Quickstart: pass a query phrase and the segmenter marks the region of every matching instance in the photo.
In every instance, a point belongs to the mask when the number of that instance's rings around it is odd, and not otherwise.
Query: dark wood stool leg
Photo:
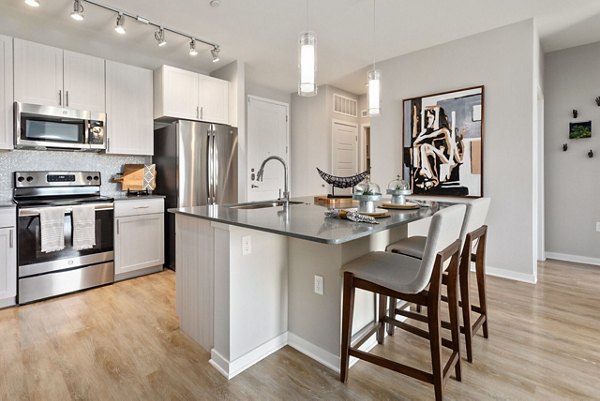
[[[349,349],[351,344],[353,312],[354,306],[354,293],[355,291],[353,282],[354,276],[351,272],[345,272],[344,275],[343,296],[342,317],[342,327],[341,350],[340,373],[340,381],[344,383],[347,382],[349,365]]]
[[[470,249],[471,244],[468,238],[462,253],[460,271],[459,276],[460,282],[461,302],[466,349],[467,357],[468,362],[473,362],[472,345],[472,336],[473,338],[471,319],[470,286],[470,281],[469,277],[470,271]]]
[[[448,284],[447,288],[448,296],[448,304],[449,310],[453,353],[456,355],[455,374],[457,380],[461,382],[461,370],[460,347],[460,324],[458,312],[458,281],[459,271],[458,260],[454,260],[458,256],[454,256],[448,270]]]
[[[391,319],[395,319],[396,314],[396,310],[397,300],[398,299],[390,297],[390,301],[388,315]],[[393,336],[395,331],[395,326],[392,324],[387,324],[387,332],[389,336]]]
[[[441,346],[441,319],[440,314],[441,292],[441,264],[434,268],[429,291],[429,296],[427,308],[427,312],[430,344],[432,364],[433,383],[435,392],[435,397],[436,401],[441,401],[443,398],[443,375]]]
[[[378,326],[376,338],[379,344],[383,344],[384,341],[385,327],[386,306],[388,297],[381,294],[379,294],[379,301],[378,320],[379,328]],[[392,310],[393,306],[390,306],[390,310]]]
[[[483,250],[481,251],[478,250],[476,258],[476,270],[477,284],[479,299],[480,311],[481,315],[485,317],[483,324],[483,334],[486,339],[488,338],[488,320],[487,307],[485,283],[486,279],[485,278],[484,264],[485,256],[485,243],[483,244],[478,244],[478,246],[483,246]],[[485,242],[485,238],[481,238],[479,243]]]

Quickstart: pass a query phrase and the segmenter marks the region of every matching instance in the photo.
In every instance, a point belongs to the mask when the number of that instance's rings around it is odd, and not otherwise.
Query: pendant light
[[[367,76],[368,80],[368,110],[369,116],[376,116],[380,115],[380,107],[381,83],[380,85],[381,72],[375,68],[375,46],[376,42],[375,33],[375,0],[373,0],[373,44],[372,48],[373,56],[373,60],[372,69],[369,71]]]
[[[306,0],[306,31],[300,34],[299,40],[298,57],[299,61],[298,66],[299,79],[298,84],[298,94],[301,96],[313,96],[317,94],[316,77],[316,38],[314,32],[309,31],[308,16],[308,0]]]

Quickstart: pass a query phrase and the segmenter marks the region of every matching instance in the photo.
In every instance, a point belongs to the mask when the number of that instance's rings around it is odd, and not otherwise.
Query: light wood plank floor
[[[280,350],[230,381],[226,380],[207,363],[209,355],[179,331],[175,308],[175,276],[173,272],[165,272],[27,306],[0,310],[0,400],[273,400],[429,400],[434,397],[431,386],[361,361],[350,370],[349,384],[341,384],[336,374],[289,347]],[[445,388],[447,400],[583,400],[600,399],[600,267],[550,262],[540,265],[540,281],[536,286],[489,277],[490,339],[476,338],[474,344],[474,364],[463,361],[463,383],[450,379]],[[398,330],[395,336],[373,350],[425,369],[429,366],[429,353],[425,341]]]

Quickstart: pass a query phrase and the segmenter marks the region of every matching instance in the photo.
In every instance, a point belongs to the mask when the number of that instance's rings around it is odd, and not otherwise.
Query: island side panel
[[[176,286],[176,307],[179,317],[181,330],[192,338],[206,350],[210,351],[213,345],[213,280],[212,241],[211,229],[209,221],[176,214],[176,259],[177,263]]]
[[[328,245],[292,238],[288,238],[289,266],[289,319],[288,340],[290,345],[335,370],[339,371],[341,317],[341,302],[343,275],[342,265],[371,251],[383,251],[388,244],[406,237],[406,225],[339,245]],[[359,290],[356,295],[353,333],[358,333],[375,319],[375,306],[373,294]],[[314,294],[314,274],[324,277],[324,288],[323,295]]]

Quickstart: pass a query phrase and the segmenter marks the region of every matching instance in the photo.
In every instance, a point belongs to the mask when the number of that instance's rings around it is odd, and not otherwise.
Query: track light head
[[[125,16],[121,13],[119,13],[117,17],[115,28],[114,28],[117,33],[121,34],[125,34],[126,32],[126,30],[124,26],[125,20]]]
[[[214,46],[212,50],[211,48],[212,62],[216,62],[220,61],[220,59],[219,54],[220,50],[219,46]]]
[[[74,20],[79,21],[83,21],[84,17],[83,13],[84,9],[83,5],[81,4],[81,0],[75,0],[74,3],[73,11],[70,15]]]
[[[196,49],[196,44],[195,39],[192,38],[189,45],[189,55],[192,56],[196,56],[198,53]]]
[[[31,7],[35,7],[36,8],[40,6],[40,4],[38,0],[25,0],[25,4],[26,4]]]
[[[158,47],[162,47],[166,45],[167,43],[165,39],[165,31],[163,27],[161,27],[155,32],[154,36],[157,42]]]

